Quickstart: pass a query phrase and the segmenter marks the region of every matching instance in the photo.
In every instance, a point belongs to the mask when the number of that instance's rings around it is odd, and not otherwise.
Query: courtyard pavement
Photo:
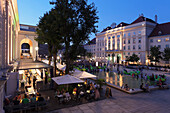
[[[62,109],[57,110],[49,112],[50,113],[170,113],[170,91],[169,89],[155,90],[148,93],[143,92],[143,93],[132,94],[128,94],[126,93],[113,88],[111,88],[112,92],[112,97],[111,98],[93,102],[76,106]],[[170,84],[170,74],[166,72],[157,71],[153,70],[143,70],[143,73],[147,73],[151,74],[153,73],[157,74],[161,74],[165,73],[167,76],[167,83]],[[103,86],[104,90],[106,87],[107,86]]]

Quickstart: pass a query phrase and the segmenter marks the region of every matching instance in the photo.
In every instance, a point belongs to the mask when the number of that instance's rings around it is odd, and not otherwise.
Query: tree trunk
[[[54,60],[54,72],[53,70],[54,74],[54,77],[56,77],[56,68],[57,70],[56,61],[56,53],[53,54]]]

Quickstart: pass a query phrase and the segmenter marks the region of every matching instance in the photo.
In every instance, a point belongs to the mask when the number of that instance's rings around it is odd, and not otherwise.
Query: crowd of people
[[[18,95],[14,97],[12,101],[11,101],[7,98],[5,98],[4,103],[5,106],[12,105],[17,105],[21,104],[34,103],[38,101],[39,102],[46,100],[41,96],[41,94],[37,92],[35,96],[34,94],[29,95],[23,94],[25,95]]]
[[[65,100],[67,100],[67,98],[71,97],[73,100],[80,100],[80,98],[85,97],[87,99],[92,99],[92,98],[97,100],[98,99],[100,98],[100,94],[98,89],[98,85],[95,83],[93,83],[89,81],[87,81],[87,78],[84,83],[85,84],[79,84],[75,86],[71,92],[73,93],[70,93],[63,88],[61,90],[57,89],[55,93],[55,98],[58,98],[60,101],[61,97],[65,99],[63,99],[62,100],[66,99]]]

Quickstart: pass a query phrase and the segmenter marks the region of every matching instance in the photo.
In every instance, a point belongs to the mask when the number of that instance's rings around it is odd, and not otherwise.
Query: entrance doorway
[[[118,64],[120,60],[120,56],[118,55],[117,55],[117,62]]]
[[[21,59],[26,58],[30,58],[31,60],[32,56],[32,50],[33,52],[32,48],[33,49],[32,45],[33,45],[31,40],[29,39],[24,39],[21,41],[20,48],[20,54],[21,56],[20,57]]]

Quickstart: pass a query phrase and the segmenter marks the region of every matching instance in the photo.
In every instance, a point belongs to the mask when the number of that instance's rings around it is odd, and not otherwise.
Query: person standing
[[[33,79],[33,87],[35,90],[35,83],[37,79],[36,80],[36,76],[34,76]]]
[[[30,86],[31,83],[30,74],[28,77],[28,82]]]
[[[109,89],[109,96],[112,97],[112,92],[110,86]]]
[[[48,76],[49,75],[45,74],[45,84],[47,84],[47,80]]]

